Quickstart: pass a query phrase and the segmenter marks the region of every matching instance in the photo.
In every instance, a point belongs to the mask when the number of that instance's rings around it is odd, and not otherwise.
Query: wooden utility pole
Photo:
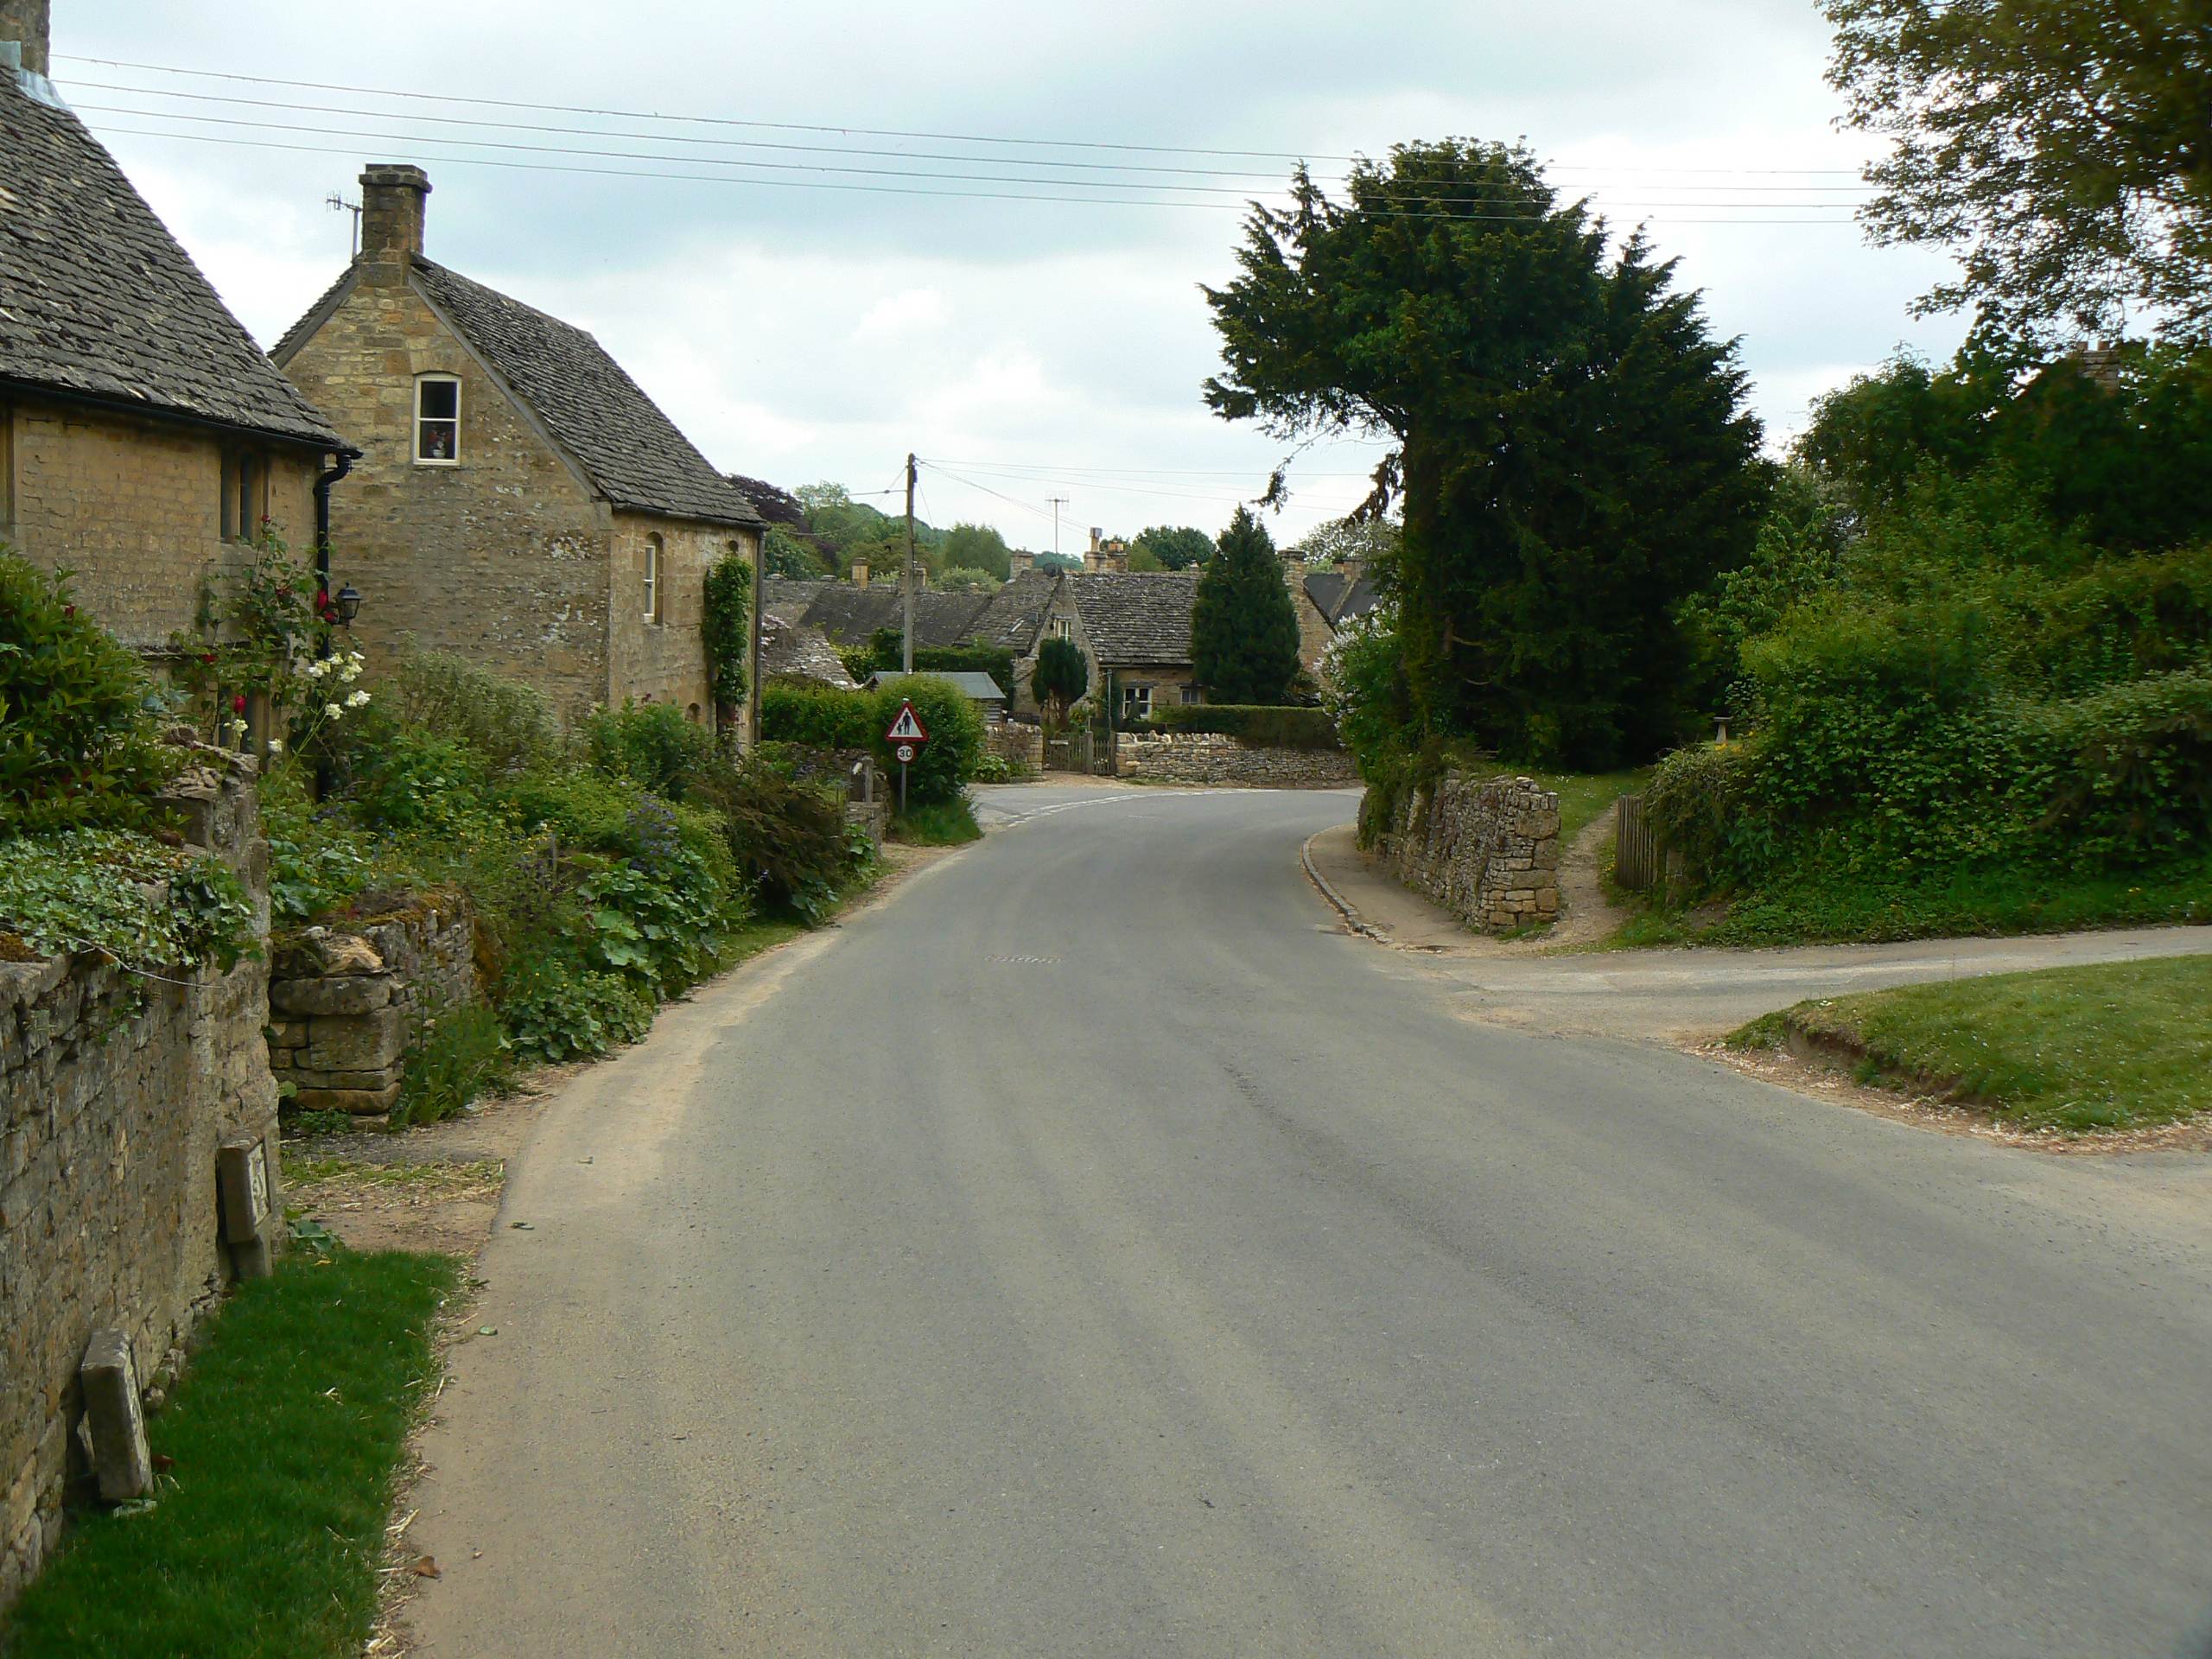
[[[905,526],[906,547],[903,587],[903,622],[902,670],[911,674],[913,669],[916,575],[915,564],[914,501],[918,474],[917,457],[911,452],[906,460]]]

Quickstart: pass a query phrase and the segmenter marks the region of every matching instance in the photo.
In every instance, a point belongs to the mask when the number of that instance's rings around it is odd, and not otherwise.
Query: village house
[[[367,595],[358,632],[374,664],[410,645],[446,650],[539,689],[568,715],[634,699],[673,704],[695,719],[712,718],[702,623],[706,571],[731,556],[759,567],[762,518],[588,333],[432,262],[423,251],[428,176],[415,166],[372,165],[362,174],[361,253],[278,344],[272,356],[299,388],[337,418],[364,451],[332,513],[350,576]]]
[[[1300,659],[1302,669],[1318,682],[1323,658],[1339,631],[1375,607],[1379,597],[1373,582],[1363,574],[1360,560],[1348,558],[1328,569],[1313,570],[1287,556],[1284,572],[1300,626]]]
[[[1172,703],[1192,704],[1205,701],[1192,658],[1192,619],[1198,582],[1182,572],[1084,574],[1065,577],[1073,639],[1084,652],[1090,669],[1092,699],[1110,694],[1116,725],[1127,726],[1147,718],[1157,709]]]
[[[193,629],[209,584],[246,567],[264,530],[304,553],[318,545],[317,510],[344,467],[350,447],[321,411],[278,372],[142,197],[49,83],[48,0],[9,0],[0,10],[0,540],[40,565],[73,570],[76,600],[126,644],[158,658],[176,633]]]

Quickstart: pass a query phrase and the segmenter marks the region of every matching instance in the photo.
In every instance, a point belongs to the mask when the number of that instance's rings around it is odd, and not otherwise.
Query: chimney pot
[[[50,29],[50,0],[0,0],[0,41],[21,43],[20,66],[22,70],[43,77],[49,75]]]
[[[366,263],[404,265],[411,257],[423,254],[425,203],[431,187],[423,169],[407,164],[369,164],[359,179],[362,192],[361,257]]]
[[[851,569],[852,580],[855,587],[865,589],[870,583],[870,567],[866,561],[855,561]]]

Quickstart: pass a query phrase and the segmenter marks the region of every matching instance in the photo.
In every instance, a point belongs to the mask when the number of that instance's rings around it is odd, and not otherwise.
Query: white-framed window
[[[1148,719],[1153,710],[1153,687],[1148,684],[1126,684],[1122,687],[1122,716],[1125,723]]]
[[[660,624],[663,617],[663,565],[665,548],[663,538],[658,533],[651,533],[646,538],[644,575],[644,618],[650,624]]]
[[[461,384],[457,377],[448,374],[428,374],[418,377],[416,383],[414,461],[420,465],[458,465],[459,454]]]
[[[1066,617],[1055,617],[1051,620],[1052,637],[1065,640],[1072,639],[1072,620]]]

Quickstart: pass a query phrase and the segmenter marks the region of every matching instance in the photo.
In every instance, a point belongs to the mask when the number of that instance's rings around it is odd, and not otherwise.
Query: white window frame
[[[644,620],[650,625],[659,626],[663,620],[663,565],[664,555],[664,542],[658,533],[650,533],[645,539],[645,594]]]
[[[440,372],[416,376],[411,441],[413,464],[427,467],[452,467],[460,465],[461,387],[459,375]],[[454,388],[454,413],[449,416],[426,416],[423,412],[423,388],[430,384],[448,385]],[[434,421],[441,425],[449,423],[452,428],[452,453],[447,457],[432,457],[423,454],[425,424]]]
[[[1071,640],[1073,632],[1072,620],[1065,617],[1055,617],[1051,620],[1052,637],[1064,640]]]
[[[1153,694],[1154,688],[1151,683],[1126,684],[1122,685],[1121,716],[1124,721],[1149,719],[1153,712]]]

